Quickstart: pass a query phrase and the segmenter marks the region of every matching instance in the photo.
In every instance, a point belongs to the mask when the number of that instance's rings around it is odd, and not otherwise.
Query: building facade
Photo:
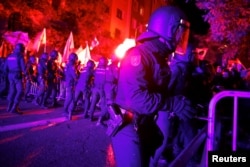
[[[155,9],[165,4],[163,0],[125,0],[127,1],[121,0],[106,0],[104,1],[107,6],[107,11],[111,17],[107,18],[106,27],[110,32],[112,37],[114,38],[118,38],[122,40],[126,38],[135,38],[142,32],[146,29],[146,25],[151,14]]]

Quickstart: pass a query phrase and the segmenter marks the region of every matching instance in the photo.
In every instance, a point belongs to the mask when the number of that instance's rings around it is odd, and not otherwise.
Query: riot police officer
[[[47,77],[48,73],[47,64],[49,57],[48,53],[45,52],[40,56],[37,69],[37,76],[38,90],[33,101],[34,104],[39,105],[44,108],[46,108],[45,103],[45,94],[47,90]]]
[[[167,98],[167,86],[170,74],[170,70],[166,62],[166,57],[171,53],[175,51],[181,54],[185,52],[189,29],[189,24],[184,14],[179,8],[171,6],[165,6],[157,9],[151,16],[148,24],[147,31],[140,35],[136,40],[141,43],[129,50],[127,52],[124,58],[121,62],[115,102],[119,107],[124,119],[125,118],[129,118],[119,128],[116,134],[112,135],[112,144],[117,164],[118,167],[137,166],[135,167],[148,166],[156,166],[157,160],[155,162],[154,155],[155,149],[160,146],[162,141],[161,134],[155,123],[155,115],[159,114],[159,112],[167,117],[169,113],[168,111],[175,107],[173,101]],[[174,112],[174,114],[183,119],[190,115],[189,111],[185,111],[185,107],[180,110]],[[185,101],[179,101],[179,104],[185,103]],[[150,156],[154,158],[150,163]]]
[[[94,72],[94,81],[92,89],[92,97],[89,111],[90,115],[91,122],[92,121],[94,121],[94,114],[96,107],[97,103],[100,101],[101,114],[106,112],[105,96],[104,88],[106,73],[106,69],[108,62],[107,58],[103,57],[101,57],[98,63],[98,65]]]
[[[116,93],[118,77],[119,69],[118,65],[119,61],[119,60],[115,54],[113,54],[111,58],[111,64],[107,66],[106,70],[106,74],[104,87],[105,97],[105,102],[106,106],[113,104],[114,102],[115,97]],[[101,124],[104,125],[103,121],[104,121],[106,114],[107,116],[107,111],[108,109],[104,110],[103,109],[103,113],[101,113],[97,122],[97,126]]]
[[[8,104],[7,111],[9,112],[21,114],[21,113],[18,108],[19,102],[20,104],[21,97],[24,92],[24,88],[22,80],[24,78],[22,77],[26,75],[25,67],[24,56],[25,47],[22,43],[18,43],[17,45],[16,43],[14,50],[12,54],[8,55],[7,60],[6,58],[5,70],[8,74],[9,86],[8,100]]]
[[[48,88],[46,92],[45,99],[45,103],[47,103],[48,99],[51,98],[51,106],[54,107],[56,106],[57,102],[56,98],[58,90],[58,78],[57,78],[59,74],[59,64],[57,62],[58,56],[58,52],[56,50],[52,50],[50,53],[50,57],[47,64],[48,72]]]
[[[81,72],[80,70],[80,74],[76,84],[75,95],[75,99],[74,106],[76,106],[77,102],[80,98],[84,98],[84,109],[83,113],[85,118],[89,117],[88,116],[88,111],[90,104],[91,89],[93,82],[94,76],[94,72],[95,64],[93,60],[89,60],[86,65],[86,68],[85,66]]]
[[[67,66],[66,64],[65,71],[65,83],[66,95],[64,105],[64,110],[68,115],[68,119],[71,120],[72,114],[74,107],[74,96],[75,86],[78,76],[77,68],[76,65],[78,58],[77,54],[73,53],[72,52],[69,56]]]

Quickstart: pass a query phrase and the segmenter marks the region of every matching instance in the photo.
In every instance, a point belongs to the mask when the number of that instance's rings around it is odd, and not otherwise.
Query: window
[[[110,13],[110,9],[107,5],[105,8],[105,13]]]
[[[122,19],[122,11],[119,9],[117,9],[116,17],[120,19]]]
[[[120,38],[121,34],[121,31],[120,30],[116,28],[115,31],[115,36],[116,38]]]

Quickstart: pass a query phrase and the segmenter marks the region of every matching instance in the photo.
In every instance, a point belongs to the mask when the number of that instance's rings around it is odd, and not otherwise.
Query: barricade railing
[[[31,87],[29,93],[29,94],[34,95],[36,95],[38,91],[39,88],[37,82],[31,82]]]
[[[233,99],[233,115],[232,138],[232,151],[236,151],[237,147],[237,136],[238,116],[238,98],[250,98],[250,92],[242,91],[222,91],[215,95],[214,95],[209,104],[208,119],[207,139],[206,140],[206,166],[208,167],[208,152],[211,151],[215,151],[215,133],[216,113],[216,104],[223,98],[228,97],[232,97]]]

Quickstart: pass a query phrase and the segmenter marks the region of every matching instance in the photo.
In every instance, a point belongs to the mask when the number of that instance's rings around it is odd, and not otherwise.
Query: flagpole
[[[44,28],[45,41],[44,48],[44,52],[46,52],[46,28]]]

